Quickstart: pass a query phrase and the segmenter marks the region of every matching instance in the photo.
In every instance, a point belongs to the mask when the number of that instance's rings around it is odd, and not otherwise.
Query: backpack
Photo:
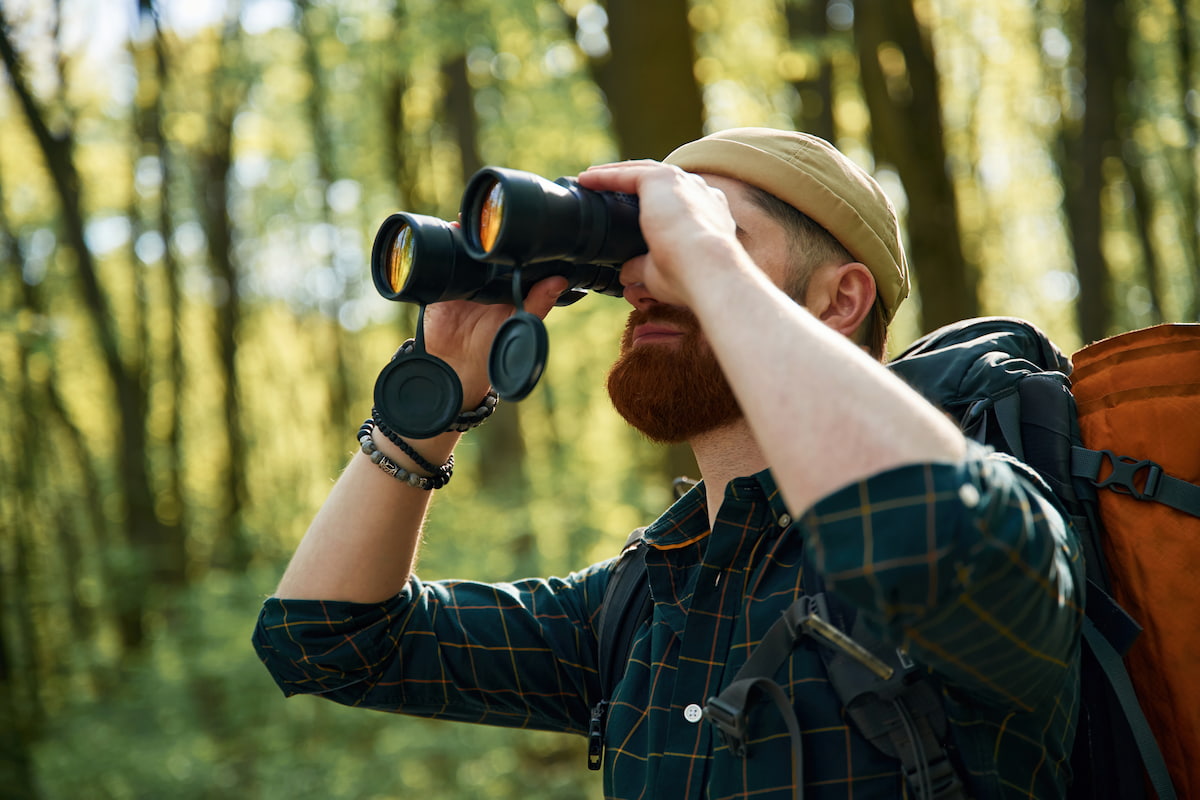
[[[1183,603],[1200,563],[1200,325],[1165,325],[1104,340],[1078,352],[1073,385],[1071,361],[1034,325],[1014,318],[986,317],[951,324],[922,337],[887,366],[959,423],[964,434],[1028,464],[1031,478],[1056,498],[1078,531],[1087,567],[1086,617],[1084,621],[1079,725],[1072,756],[1071,798],[1143,799],[1148,787],[1162,800],[1200,788],[1200,773],[1186,755],[1200,750],[1200,683],[1189,675],[1200,649],[1200,600],[1192,600],[1190,615]],[[799,797],[798,732],[792,711],[772,677],[802,635],[817,636],[830,679],[852,721],[877,748],[899,760],[914,797],[947,799],[966,796],[944,745],[946,714],[923,671],[902,653],[870,640],[848,611],[818,585],[777,619],[726,688],[706,704],[705,715],[735,754],[746,754],[742,739],[751,703],[760,692],[781,707],[793,738],[793,775]],[[597,621],[602,698],[609,698],[622,676],[635,633],[649,618],[653,607],[645,574],[645,547],[639,529],[632,533],[612,574]],[[606,699],[593,709],[588,766],[601,768]]]

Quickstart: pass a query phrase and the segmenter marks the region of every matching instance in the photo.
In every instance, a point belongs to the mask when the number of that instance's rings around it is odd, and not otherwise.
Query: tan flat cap
[[[895,209],[877,182],[864,170],[822,138],[788,130],[747,127],[719,131],[677,148],[663,160],[687,171],[709,173],[735,178],[772,194],[815,220],[871,271],[890,320],[909,291],[908,269]]]

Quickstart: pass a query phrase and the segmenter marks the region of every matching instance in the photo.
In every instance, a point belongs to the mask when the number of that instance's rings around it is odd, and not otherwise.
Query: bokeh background
[[[560,176],[618,157],[661,157],[679,143],[733,124],[798,128],[826,136],[877,176],[901,211],[915,278],[914,296],[895,324],[894,350],[942,323],[978,314],[1018,315],[1041,325],[1068,353],[1087,341],[1162,320],[1195,321],[1199,310],[1197,0],[341,0],[1,0],[0,18],[0,798],[575,798],[599,795],[581,739],[427,722],[339,707],[311,696],[284,701],[248,645],[257,609],[353,447],[376,374],[415,325],[415,309],[378,298],[367,264],[376,229],[388,214],[404,209],[453,219],[466,178],[485,163]],[[621,301],[598,295],[550,316],[551,362],[538,390],[463,440],[454,482],[436,497],[420,567],[423,577],[507,578],[565,572],[615,553],[630,529],[651,520],[671,499],[671,477],[695,472],[686,449],[650,447],[614,416],[601,386],[626,309]]]

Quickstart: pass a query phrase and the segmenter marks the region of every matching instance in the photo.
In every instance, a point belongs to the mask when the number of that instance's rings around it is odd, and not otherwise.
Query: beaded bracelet
[[[407,470],[394,462],[378,449],[372,438],[372,433],[376,426],[374,420],[366,420],[358,431],[357,438],[362,450],[381,470],[395,478],[416,488],[428,491],[444,487],[452,477],[454,459],[452,453],[444,465],[439,468],[430,467],[427,471],[433,472],[433,475],[426,477]],[[414,460],[422,465],[430,463],[419,456]],[[410,447],[406,452],[411,456]]]
[[[403,439],[401,435],[394,431],[385,423],[375,407],[372,407],[372,416],[371,421],[376,429],[398,448],[408,456],[423,470],[430,473],[437,473],[440,468],[424,458],[407,442]]]
[[[494,413],[499,401],[498,392],[490,386],[487,392],[480,404],[475,410],[462,412],[443,432],[456,432],[461,433],[479,426]],[[415,352],[415,339],[411,338],[400,345],[393,358],[400,355]]]

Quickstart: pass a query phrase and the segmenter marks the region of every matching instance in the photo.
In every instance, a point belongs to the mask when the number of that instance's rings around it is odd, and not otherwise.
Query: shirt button
[[[684,719],[690,723],[698,723],[703,717],[703,709],[698,705],[693,703],[687,706],[684,710]]]
[[[979,505],[981,498],[979,490],[973,484],[965,483],[960,487],[959,492],[960,500],[966,508],[972,509]]]
[[[778,525],[782,528],[786,528],[791,525],[792,519],[789,515],[785,513],[780,516],[777,521]]]

